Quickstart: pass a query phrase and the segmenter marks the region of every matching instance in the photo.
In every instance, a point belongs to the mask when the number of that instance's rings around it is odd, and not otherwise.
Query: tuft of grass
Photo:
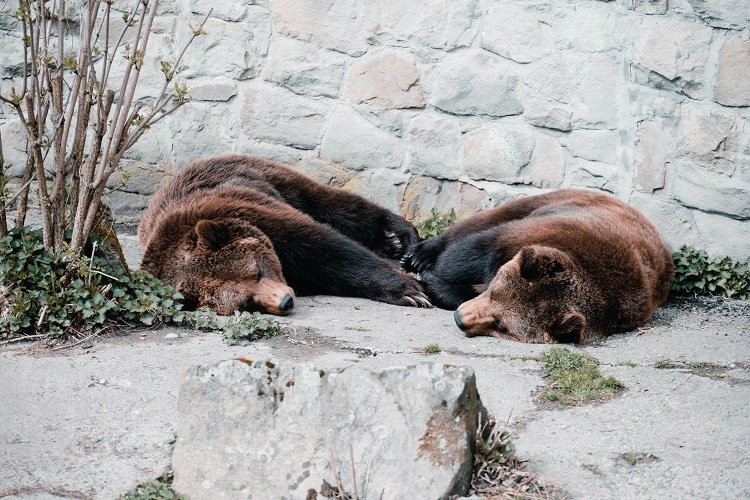
[[[441,214],[433,207],[429,216],[415,226],[421,239],[426,239],[439,236],[447,229],[447,227],[456,222],[457,215],[454,209],[451,209],[447,214]]]
[[[429,344],[424,347],[424,352],[427,354],[437,354],[441,352],[443,352],[442,351],[441,347],[437,344],[435,343],[431,343],[433,344]]]
[[[173,475],[169,473],[163,475],[158,478],[138,484],[127,492],[119,496],[117,500],[189,500],[189,496],[177,493],[172,489]]]
[[[613,377],[604,377],[599,370],[599,362],[594,358],[585,354],[574,352],[567,348],[556,347],[542,353],[541,357],[545,367],[545,376],[551,380],[550,385],[539,396],[544,401],[555,402],[565,406],[569,406],[598,400],[615,395],[624,388],[623,384]]]

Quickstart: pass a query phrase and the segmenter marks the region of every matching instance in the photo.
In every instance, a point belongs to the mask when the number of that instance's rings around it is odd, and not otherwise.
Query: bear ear
[[[220,223],[210,220],[201,220],[196,223],[195,230],[198,237],[198,246],[213,250],[217,250],[226,245],[230,240],[230,233],[227,227]]]
[[[534,281],[546,277],[554,277],[560,275],[565,271],[565,267],[555,255],[552,249],[544,249],[530,246],[522,248],[521,253],[520,273],[522,277],[528,281]]]
[[[584,330],[586,326],[586,321],[583,315],[576,313],[566,313],[554,324],[550,332],[553,338],[561,343],[579,343]]]

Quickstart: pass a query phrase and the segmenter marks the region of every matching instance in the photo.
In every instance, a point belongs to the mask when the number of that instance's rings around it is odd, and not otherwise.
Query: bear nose
[[[465,331],[467,327],[466,326],[462,319],[461,314],[459,310],[454,311],[454,319],[459,329],[463,331]]]
[[[280,310],[285,312],[291,310],[294,306],[294,301],[293,297],[289,294],[286,294],[281,300],[278,306]]]

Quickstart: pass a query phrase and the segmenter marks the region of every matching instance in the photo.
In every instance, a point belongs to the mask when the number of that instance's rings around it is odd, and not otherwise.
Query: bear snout
[[[454,319],[459,329],[463,330],[464,332],[467,328],[467,327],[463,321],[461,314],[459,310],[454,311]]]
[[[291,294],[286,294],[281,300],[278,307],[282,311],[287,312],[291,310],[294,306],[294,299]]]

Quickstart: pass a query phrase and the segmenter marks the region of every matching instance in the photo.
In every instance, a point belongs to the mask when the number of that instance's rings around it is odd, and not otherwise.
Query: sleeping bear
[[[139,225],[138,236],[145,251],[141,267],[175,287],[184,297],[186,308],[206,306],[225,316],[236,311],[259,311],[282,315],[289,313],[294,305],[295,295],[323,294],[362,297],[393,304],[431,307],[421,284],[389,263],[385,258],[399,258],[419,240],[415,228],[403,218],[353,193],[320,184],[279,163],[246,155],[231,155],[202,160],[190,164],[161,186],[152,199]]]
[[[648,320],[656,308],[666,300],[674,275],[673,261],[657,230],[640,212],[611,196],[590,191],[567,189],[534,196],[523,197],[491,210],[477,214],[448,228],[442,236],[420,242],[404,259],[404,267],[417,273],[432,303],[441,308],[455,309],[455,323],[469,336],[484,335],[538,343],[585,342],[593,338],[632,329]]]

